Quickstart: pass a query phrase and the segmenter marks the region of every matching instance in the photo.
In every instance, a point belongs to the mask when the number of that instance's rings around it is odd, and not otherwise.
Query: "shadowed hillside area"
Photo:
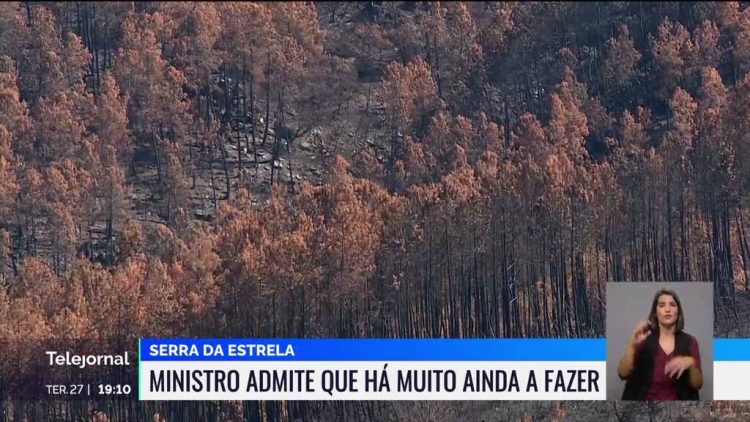
[[[28,354],[50,340],[84,339],[93,350],[135,345],[139,337],[436,338],[552,337],[604,337],[606,284],[619,281],[706,281],[714,285],[716,337],[750,337],[750,9],[737,2],[362,2],[356,3],[0,2],[0,337],[10,346],[1,351],[0,383],[29,362]],[[364,420],[421,421],[474,420],[723,420],[749,417],[750,407],[738,402],[668,404],[548,402],[255,402],[21,401],[5,400],[0,420],[173,421],[184,420],[237,421]]]

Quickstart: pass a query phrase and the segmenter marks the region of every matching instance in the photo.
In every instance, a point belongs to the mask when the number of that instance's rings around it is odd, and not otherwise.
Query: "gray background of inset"
[[[624,353],[628,341],[638,321],[648,318],[653,298],[656,292],[662,288],[674,290],[680,299],[685,319],[684,331],[696,338],[699,346],[704,383],[700,393],[700,401],[713,400],[713,283],[703,282],[608,282],[606,288],[607,387],[607,400],[620,400],[625,383],[617,374],[617,367],[619,360]]]

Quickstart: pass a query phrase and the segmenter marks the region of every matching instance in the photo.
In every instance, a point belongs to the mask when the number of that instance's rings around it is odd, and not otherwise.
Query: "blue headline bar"
[[[750,361],[750,339],[714,339],[714,361]]]
[[[602,361],[606,360],[606,339],[601,339],[141,339],[139,352],[141,361]],[[222,355],[216,354],[217,347],[221,345]]]

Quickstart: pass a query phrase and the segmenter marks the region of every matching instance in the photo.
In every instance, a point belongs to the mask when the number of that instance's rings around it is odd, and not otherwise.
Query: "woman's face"
[[[657,304],[656,313],[659,324],[665,327],[671,327],[677,322],[678,314],[678,307],[676,302],[671,295],[664,294],[659,297]]]

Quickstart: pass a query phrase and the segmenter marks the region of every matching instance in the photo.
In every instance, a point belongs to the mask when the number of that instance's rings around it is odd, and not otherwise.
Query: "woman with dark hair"
[[[618,373],[621,379],[627,380],[622,398],[624,400],[699,400],[699,392],[703,384],[699,347],[694,337],[684,332],[684,313],[678,297],[673,290],[659,290],[654,297],[648,320],[639,322],[630,338],[624,356],[619,360]]]

